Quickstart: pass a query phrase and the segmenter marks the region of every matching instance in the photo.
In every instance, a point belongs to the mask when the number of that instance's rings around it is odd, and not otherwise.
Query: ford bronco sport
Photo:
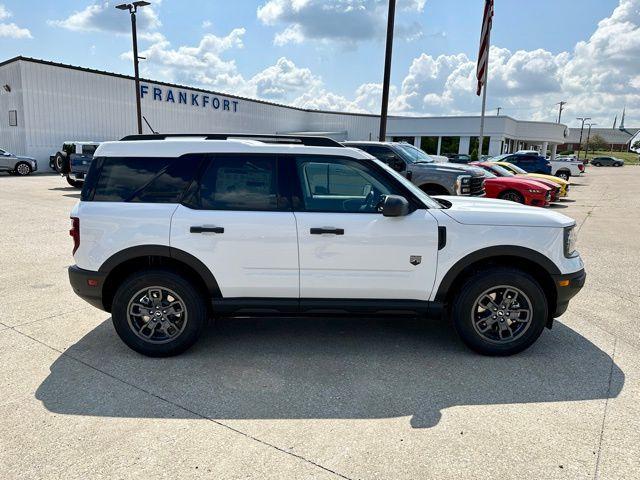
[[[90,167],[81,196],[71,215],[75,265],[69,268],[70,283],[77,294],[93,305],[111,313],[116,332],[129,347],[148,356],[176,355],[194,344],[209,318],[224,316],[292,315],[406,315],[450,318],[463,342],[481,354],[510,355],[529,347],[566,307],[585,282],[583,263],[575,248],[575,221],[560,214],[500,200],[470,197],[431,198],[396,171],[361,150],[345,147],[328,138],[215,134],[211,135],[141,135],[101,144]]]

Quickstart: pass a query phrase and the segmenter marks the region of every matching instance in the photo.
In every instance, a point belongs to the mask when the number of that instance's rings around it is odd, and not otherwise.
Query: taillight
[[[80,222],[79,218],[75,217],[71,217],[71,228],[69,233],[72,238],[74,243],[73,248],[72,254],[75,254],[80,245]]]
[[[585,170],[583,169],[585,169],[584,164],[580,163],[578,166],[578,168],[581,172]]]

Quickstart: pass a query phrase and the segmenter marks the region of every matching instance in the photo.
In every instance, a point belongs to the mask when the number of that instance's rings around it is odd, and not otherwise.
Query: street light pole
[[[138,134],[143,134],[142,125],[141,100],[140,93],[139,62],[137,39],[137,34],[136,13],[138,8],[150,5],[150,3],[146,1],[137,1],[130,4],[121,4],[114,7],[121,10],[127,10],[130,12],[132,31],[133,50],[134,70],[134,75],[136,94],[136,104],[137,124]]]
[[[579,149],[578,158],[579,160],[580,156],[582,146],[582,142],[584,125],[586,121],[592,119],[589,117],[579,117],[575,119],[582,121],[581,122],[581,127],[579,145]]]
[[[380,120],[379,141],[384,142],[386,139],[387,118],[390,83],[390,78],[392,59],[394,25],[394,23],[396,0],[389,0],[388,21],[387,29],[386,46],[383,85],[382,100]]]

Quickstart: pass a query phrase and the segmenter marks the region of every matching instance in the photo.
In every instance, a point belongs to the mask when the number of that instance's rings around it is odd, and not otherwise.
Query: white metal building
[[[73,140],[107,141],[117,139],[136,132],[135,91],[133,77],[22,57],[16,57],[0,63],[0,148],[19,154],[32,156],[39,160],[42,170],[46,170],[49,156],[58,151],[64,141]],[[379,116],[362,114],[308,110],[204,90],[145,79],[141,81],[142,113],[155,131],[166,133],[296,133],[324,134],[339,140],[361,140],[376,139],[379,128]],[[388,122],[388,139],[402,139],[413,143],[430,153],[469,153],[479,133],[479,117],[407,117],[391,116]],[[519,121],[506,116],[486,117],[485,134],[489,138],[488,149],[490,154],[515,151],[520,148],[536,147],[555,155],[557,145],[564,143],[568,130],[564,125],[542,122]],[[145,134],[151,132],[145,124]]]

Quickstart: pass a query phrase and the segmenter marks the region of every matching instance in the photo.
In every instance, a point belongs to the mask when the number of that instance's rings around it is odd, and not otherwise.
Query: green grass
[[[612,156],[624,160],[625,164],[634,165],[639,165],[639,154],[631,152],[618,152],[602,151],[598,151],[594,153],[590,152],[587,157],[588,159],[592,159],[599,156]],[[584,153],[583,151],[580,158],[584,158]]]

